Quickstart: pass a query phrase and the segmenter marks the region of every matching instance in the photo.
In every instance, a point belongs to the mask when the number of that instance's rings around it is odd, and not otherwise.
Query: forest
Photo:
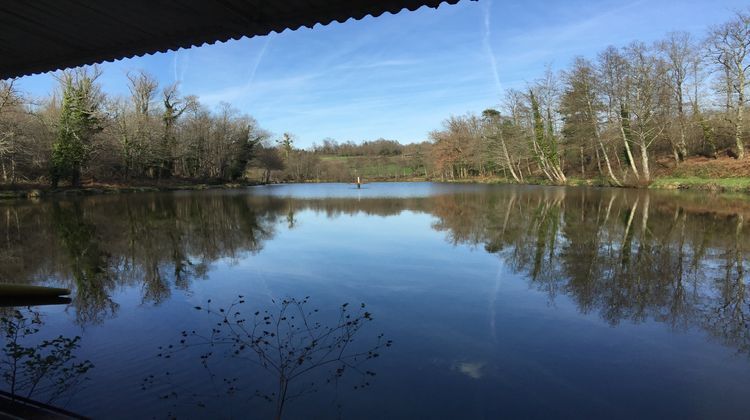
[[[224,102],[211,110],[196,96],[181,92],[178,84],[160,86],[155,77],[141,70],[127,74],[129,96],[106,95],[99,82],[102,71],[96,66],[66,70],[55,75],[59,86],[46,98],[31,97],[18,90],[16,80],[0,81],[0,186],[7,189],[25,185],[84,186],[100,183],[127,184],[187,182],[192,183],[345,181],[361,176],[369,180],[412,179],[455,180],[497,179],[509,182],[567,184],[573,179],[593,180],[610,186],[647,186],[660,176],[750,177],[747,155],[745,116],[750,67],[750,10],[736,12],[731,20],[708,29],[702,39],[686,32],[672,32],[656,43],[635,42],[621,47],[609,46],[593,58],[575,57],[563,71],[548,70],[522,88],[507,89],[493,108],[450,116],[421,143],[403,144],[396,140],[338,141],[326,138],[308,148],[297,148],[294,133],[276,135],[262,128],[258,121]]]

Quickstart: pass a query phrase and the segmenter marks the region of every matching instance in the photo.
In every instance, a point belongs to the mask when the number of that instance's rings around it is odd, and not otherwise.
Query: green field
[[[423,168],[415,164],[413,159],[402,156],[380,156],[376,157],[368,156],[321,156],[321,162],[337,163],[344,165],[353,176],[358,176],[371,179],[389,179],[410,178],[424,175]],[[416,165],[418,171],[414,170]]]

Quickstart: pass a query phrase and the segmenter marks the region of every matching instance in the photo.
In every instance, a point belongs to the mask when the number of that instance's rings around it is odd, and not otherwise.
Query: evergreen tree
[[[61,179],[68,179],[73,186],[79,186],[82,171],[88,161],[90,155],[92,138],[101,128],[98,114],[100,103],[100,93],[95,81],[99,73],[95,68],[92,75],[86,69],[79,69],[72,72],[64,72],[60,80],[62,87],[62,99],[57,138],[52,148],[51,165],[51,181],[54,188]]]

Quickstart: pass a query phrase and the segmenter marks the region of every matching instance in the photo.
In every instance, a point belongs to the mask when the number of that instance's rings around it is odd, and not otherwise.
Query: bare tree
[[[17,122],[11,114],[13,109],[19,106],[21,102],[21,97],[15,88],[13,79],[9,81],[0,81],[0,170],[2,173],[3,182],[15,182],[15,156],[17,153],[17,140],[18,132]],[[10,161],[6,166],[6,160]]]
[[[487,139],[488,151],[493,157],[497,156],[496,160],[502,167],[508,171],[515,182],[522,182],[522,175],[517,173],[514,167],[513,162],[508,149],[505,137],[504,129],[507,124],[499,111],[492,109],[487,109],[482,112],[482,116],[484,127],[484,132],[483,136]]]
[[[561,101],[561,110],[565,123],[563,134],[567,137],[577,139],[581,144],[581,156],[585,155],[583,150],[594,150],[597,158],[597,166],[601,168],[599,160],[603,157],[609,179],[614,184],[620,186],[621,182],[613,171],[609,156],[608,149],[605,145],[602,137],[599,119],[604,107],[598,95],[599,83],[593,64],[581,57],[574,59],[572,69],[564,74],[565,88]]]
[[[163,112],[162,116],[163,128],[163,135],[158,157],[159,163],[159,172],[158,177],[161,178],[164,174],[171,175],[175,172],[175,164],[176,158],[175,153],[177,139],[176,132],[176,125],[179,118],[188,107],[188,105],[184,99],[180,97],[178,89],[178,84],[175,83],[164,88],[162,92]]]
[[[651,178],[651,172],[649,164],[649,148],[661,135],[665,128],[663,119],[660,118],[660,107],[663,96],[665,66],[641,43],[633,43],[626,50],[626,56],[628,60],[629,86],[629,109],[632,114],[629,123],[630,130],[633,136],[632,142],[637,145],[640,151],[641,165],[641,178],[643,182],[649,182]]]
[[[677,112],[678,134],[678,139],[675,143],[676,155],[676,160],[681,163],[688,155],[686,138],[687,124],[687,117],[684,109],[686,84],[690,73],[691,65],[695,61],[693,58],[696,54],[694,44],[690,34],[686,32],[673,32],[667,35],[667,39],[658,43],[657,45],[667,64],[667,80],[673,94]]]
[[[537,81],[533,87],[529,89],[528,98],[531,111],[532,122],[530,126],[533,153],[541,170],[550,181],[557,183],[565,183],[566,179],[564,172],[562,160],[561,147],[557,133],[555,114],[553,110],[558,108],[557,104],[559,91],[557,79],[548,67],[543,78]]]
[[[720,67],[726,77],[727,89],[727,111],[730,112],[730,103],[734,114],[730,121],[734,127],[734,137],[737,157],[741,159],[745,157],[744,132],[744,109],[747,103],[746,88],[749,82],[748,74],[750,67],[750,12],[737,12],[732,20],[716,27],[712,28],[709,36],[710,50],[715,61]]]
[[[635,178],[640,178],[631,147],[630,118],[629,102],[630,82],[628,67],[628,63],[624,56],[614,47],[609,47],[599,54],[599,71],[606,101],[608,118],[611,125],[614,125],[621,139],[627,162]]]
[[[124,110],[121,120],[121,143],[125,160],[125,176],[130,177],[137,164],[145,161],[149,151],[153,148],[152,134],[154,130],[153,117],[151,113],[151,105],[155,99],[158,87],[158,83],[154,77],[143,71],[135,73],[131,72],[127,74],[131,96],[130,99],[133,111],[131,118],[127,114],[127,110]],[[132,127],[128,128],[125,124],[130,119]]]

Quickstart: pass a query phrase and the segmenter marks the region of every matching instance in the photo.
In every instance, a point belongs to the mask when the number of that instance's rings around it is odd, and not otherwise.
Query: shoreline
[[[516,185],[537,185],[579,187],[584,186],[606,188],[703,191],[714,193],[739,193],[750,194],[750,178],[709,178],[687,177],[662,177],[654,179],[648,186],[616,186],[600,179],[589,179],[571,178],[564,184],[553,184],[544,179],[529,179],[522,183],[516,183],[504,178],[476,178],[448,180],[439,180],[419,177],[419,178],[385,179],[373,179],[366,182],[433,182],[479,184]],[[97,184],[87,187],[72,187],[52,189],[48,187],[36,185],[19,185],[13,188],[0,189],[0,200],[27,199],[62,196],[78,196],[120,194],[151,192],[188,191],[197,191],[213,189],[238,189],[265,184],[258,182],[243,182],[239,183],[221,183],[217,184],[197,183],[155,185],[154,184],[138,185]],[[324,183],[324,181],[306,181],[305,183]]]
[[[16,188],[0,189],[0,201],[6,200],[23,199],[34,199],[46,197],[63,197],[101,195],[112,195],[151,192],[188,191],[199,191],[213,189],[239,189],[263,184],[259,183],[247,182],[237,183],[209,184],[204,183],[184,184],[144,185],[131,185],[127,186],[110,184],[97,184],[86,187],[69,187],[53,189],[49,187],[44,187],[36,185],[32,185],[28,186],[20,185]]]
[[[678,190],[701,191],[716,193],[741,193],[750,194],[750,178],[709,178],[687,177],[662,177],[653,179],[650,184],[643,186],[628,185],[622,186],[613,185],[605,180],[597,179],[591,179],[569,178],[565,184],[554,184],[545,179],[529,179],[522,183],[518,183],[502,178],[473,178],[458,180],[436,181],[451,183],[486,184],[511,185],[534,185],[557,186],[579,187],[583,186],[605,188],[630,189],[669,190]]]

